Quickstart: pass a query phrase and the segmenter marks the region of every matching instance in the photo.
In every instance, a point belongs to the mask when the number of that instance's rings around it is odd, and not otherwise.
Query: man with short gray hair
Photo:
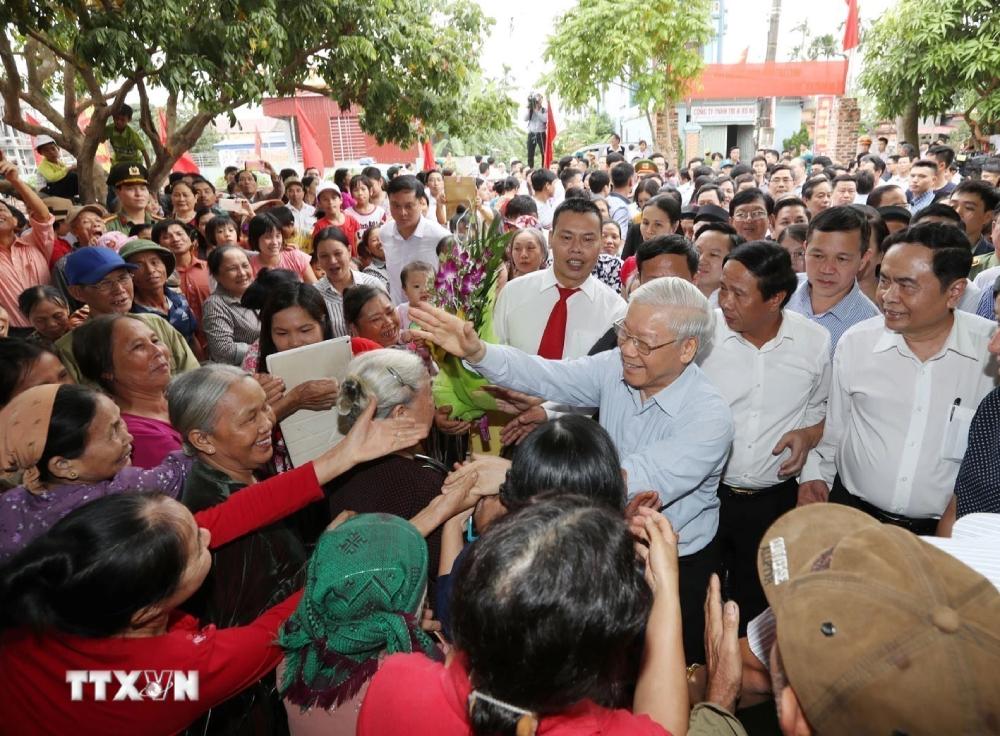
[[[668,516],[679,537],[681,606],[685,624],[685,650],[689,662],[702,661],[703,599],[710,575],[717,568],[719,559],[715,541],[719,520],[718,485],[733,437],[733,419],[728,403],[694,362],[699,350],[710,341],[714,328],[714,313],[707,300],[693,284],[679,278],[669,277],[651,280],[633,293],[626,315],[615,323],[617,349],[573,360],[547,360],[507,346],[488,344],[479,339],[469,323],[427,304],[411,306],[410,317],[424,328],[413,333],[437,344],[449,352],[465,359],[474,369],[495,384],[568,405],[599,408],[601,425],[608,431],[620,455],[630,498],[655,492],[659,499],[649,499]]]

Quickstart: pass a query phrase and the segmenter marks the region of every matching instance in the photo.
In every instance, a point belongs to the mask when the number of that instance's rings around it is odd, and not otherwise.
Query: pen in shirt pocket
[[[952,405],[949,417],[949,422],[953,420],[956,408],[958,408],[961,404],[961,397],[955,399]]]

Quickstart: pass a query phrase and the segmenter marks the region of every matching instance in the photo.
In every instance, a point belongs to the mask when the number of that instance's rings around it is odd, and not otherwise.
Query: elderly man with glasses
[[[89,307],[89,318],[112,314],[125,314],[133,311],[134,299],[133,273],[139,267],[123,260],[119,254],[108,248],[92,247],[77,250],[67,256],[66,275],[69,290],[74,298]],[[155,333],[159,342],[166,346],[170,354],[171,369],[173,376],[199,367],[198,361],[184,337],[165,319],[155,313],[135,314]],[[73,348],[73,331],[56,341],[57,354],[77,383],[91,383],[83,379]]]
[[[611,436],[620,455],[631,499],[641,494],[667,515],[679,537],[681,603],[685,635],[685,651],[689,663],[703,661],[703,602],[710,575],[718,567],[719,555],[715,540],[719,522],[718,486],[733,437],[733,420],[729,405],[693,360],[714,334],[714,313],[707,300],[693,284],[679,278],[667,277],[649,281],[633,293],[625,317],[615,323],[618,349],[574,360],[550,360],[506,346],[481,342],[470,323],[426,304],[411,307],[410,317],[424,328],[413,334],[432,341],[449,352],[463,358],[477,371],[498,385],[569,405],[599,408],[600,422]]]

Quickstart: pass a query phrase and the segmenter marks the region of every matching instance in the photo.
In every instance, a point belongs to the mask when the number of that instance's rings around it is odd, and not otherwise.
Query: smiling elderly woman
[[[275,418],[263,389],[248,373],[232,366],[208,365],[177,378],[168,389],[171,423],[182,434],[187,452],[196,457],[182,494],[182,502],[195,514],[223,502],[255,482],[255,476],[273,456],[272,434]],[[213,569],[191,606],[204,622],[224,626],[244,626],[303,585],[302,570],[308,557],[306,547],[315,539],[303,539],[293,528],[290,519],[264,526],[213,552]],[[270,678],[212,713],[211,720],[234,726],[234,733],[256,719],[281,720],[283,708],[274,694],[274,678]]]
[[[110,398],[85,386],[49,384],[33,387],[19,394],[0,413],[0,469],[7,472],[23,471],[23,484],[0,495],[0,562],[4,561],[73,510],[89,501],[109,495],[141,491],[155,491],[178,497],[191,462],[180,452],[169,455],[160,466],[147,470],[129,466],[132,438],[120,416],[120,410]]]
[[[272,671],[282,655],[275,642],[279,624],[293,611],[300,597],[293,594],[243,627],[229,630],[208,626],[180,610],[210,574],[212,549],[224,548],[306,504],[323,498],[321,486],[355,463],[413,444],[421,434],[409,420],[372,421],[369,408],[341,443],[306,465],[235,494],[224,503],[194,514],[173,499],[157,494],[133,494],[102,498],[75,511],[25,548],[0,571],[0,689],[4,694],[4,731],[21,734],[38,732],[42,712],[45,727],[55,733],[87,732],[165,735],[183,731],[192,721]],[[154,698],[72,700],[66,670],[142,671],[151,667],[164,671],[198,672],[198,697],[179,698],[170,692],[169,705]],[[25,456],[44,434],[55,391],[102,402],[100,411],[113,415],[118,410],[110,400],[82,387],[38,387],[17,398],[21,411],[14,418],[37,430],[16,433],[11,443],[10,425],[0,423],[0,447],[33,466],[45,458]],[[120,454],[121,445],[106,441],[107,421],[91,447],[77,459],[50,458],[52,467],[90,478],[97,454]],[[74,428],[66,411],[56,405],[52,420],[63,434],[77,434],[97,420],[78,421]],[[150,675],[143,673],[136,689],[150,695]],[[206,377],[196,372],[195,383]]]
[[[169,351],[145,322],[132,315],[102,315],[86,322],[73,332],[73,347],[82,375],[88,380],[98,385],[114,400],[121,412],[121,417],[133,439],[132,463],[138,467],[151,468],[160,464],[168,454],[181,449],[181,436],[170,424],[165,392],[171,378]]]
[[[246,372],[233,366],[207,365],[173,381],[167,392],[171,423],[182,436],[186,452],[196,458],[184,487],[182,502],[194,513],[220,503],[255,481],[255,475],[271,459],[274,416],[261,386]],[[243,625],[302,583],[296,577],[307,557],[303,542],[282,524],[273,524],[216,552],[215,574],[209,576],[204,620],[221,625]]]
[[[240,365],[251,344],[259,338],[260,324],[256,312],[243,306],[240,300],[255,278],[246,251],[237,246],[219,246],[209,254],[208,261],[209,271],[219,285],[203,305],[204,330],[208,345],[208,352],[211,360],[232,365]]]

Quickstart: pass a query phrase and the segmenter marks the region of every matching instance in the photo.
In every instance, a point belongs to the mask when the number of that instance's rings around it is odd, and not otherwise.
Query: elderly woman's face
[[[249,376],[235,381],[217,404],[215,422],[211,431],[203,435],[203,441],[192,442],[202,454],[210,456],[214,465],[233,474],[251,472],[270,460],[273,453],[271,434],[275,419],[264,391],[259,384]]]
[[[78,457],[71,459],[55,457],[49,461],[49,470],[58,478],[81,483],[92,483],[110,479],[129,463],[132,450],[132,438],[121,418],[119,409],[109,397],[99,393],[96,398],[97,407],[88,429],[84,452]]]
[[[181,212],[186,214],[195,208],[196,198],[190,186],[178,183],[172,187],[171,195],[171,201],[175,212]]]
[[[388,296],[380,293],[368,301],[361,310],[357,323],[353,325],[358,337],[364,338],[375,341],[384,347],[389,347],[398,343],[399,339],[400,324],[396,310]]]
[[[511,252],[513,263],[518,274],[525,274],[539,270],[542,265],[542,250],[537,241],[529,232],[517,234],[513,239],[511,245]]]
[[[145,323],[131,318],[123,318],[116,321],[112,334],[112,357],[113,373],[112,378],[116,395],[135,392],[164,391],[171,377],[169,349]]]
[[[248,259],[244,252],[240,250],[230,250],[223,255],[216,278],[219,285],[227,292],[235,296],[242,296],[253,281],[253,272]]]

